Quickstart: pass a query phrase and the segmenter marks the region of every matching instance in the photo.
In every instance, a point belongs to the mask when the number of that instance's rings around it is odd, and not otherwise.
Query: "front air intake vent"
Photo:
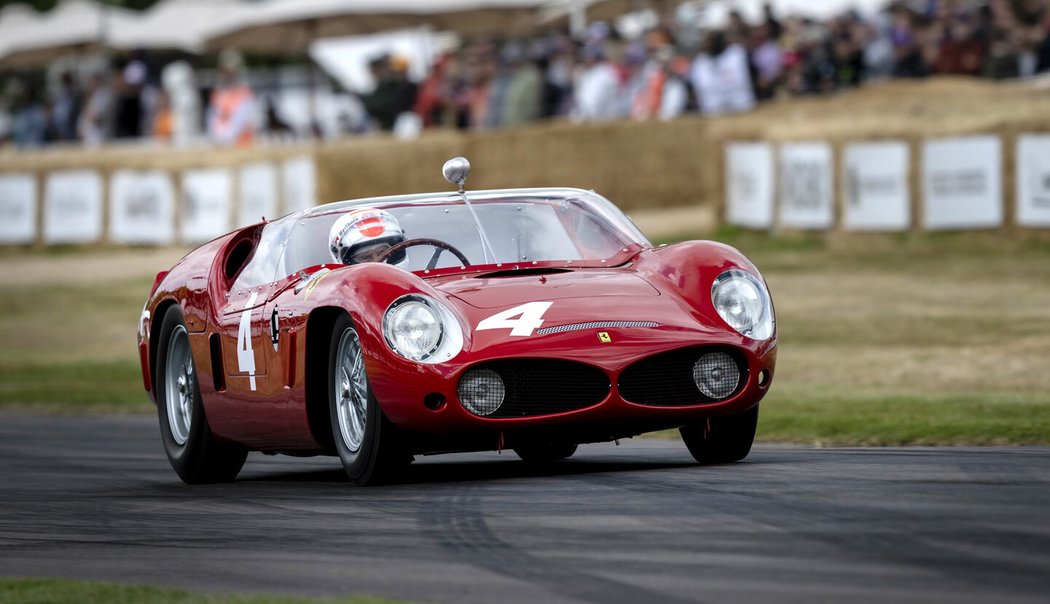
[[[608,375],[599,368],[577,362],[547,359],[508,359],[479,365],[466,372],[461,380],[459,394],[462,403],[473,413],[495,418],[541,416],[588,408],[601,402],[609,395],[611,385]],[[464,401],[464,396],[469,396],[472,400]]]
[[[624,400],[641,405],[661,407],[674,407],[706,404],[723,400],[737,393],[746,382],[747,363],[739,352],[724,348],[687,348],[654,355],[630,365],[621,374],[616,387]]]

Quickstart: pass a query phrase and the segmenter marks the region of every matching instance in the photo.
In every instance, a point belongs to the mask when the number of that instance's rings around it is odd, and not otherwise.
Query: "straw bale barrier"
[[[1050,92],[1019,83],[998,84],[968,79],[946,78],[922,81],[893,81],[828,97],[795,99],[768,104],[749,114],[707,119],[692,115],[670,122],[576,124],[560,121],[489,132],[432,131],[410,142],[379,135],[351,138],[320,144],[261,145],[253,149],[171,148],[141,145],[96,149],[62,148],[30,152],[0,151],[0,174],[16,172],[35,174],[41,200],[45,175],[53,170],[91,169],[102,173],[108,199],[108,177],[118,169],[161,170],[171,174],[177,190],[181,171],[202,168],[235,168],[262,161],[276,164],[294,157],[310,156],[316,168],[316,199],[318,203],[368,196],[448,190],[439,169],[447,158],[463,154],[474,164],[468,187],[474,189],[513,187],[570,186],[596,190],[625,209],[637,211],[702,207],[721,215],[725,194],[725,144],[738,141],[796,142],[827,141],[834,150],[836,198],[840,197],[841,154],[845,144],[892,139],[907,142],[911,151],[911,185],[913,205],[919,213],[922,143],[929,138],[983,134],[998,135],[1002,144],[1006,225],[1012,224],[1016,138],[1023,133],[1050,133]]]

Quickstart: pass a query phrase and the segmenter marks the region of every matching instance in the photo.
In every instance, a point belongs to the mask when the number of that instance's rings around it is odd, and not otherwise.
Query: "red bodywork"
[[[258,243],[261,223],[238,231],[197,248],[159,279],[145,307],[139,333],[140,359],[147,389],[154,400],[156,351],[149,334],[159,324],[168,305],[178,304],[183,308],[207,419],[215,436],[258,450],[300,454],[331,453],[332,440],[328,417],[327,373],[331,318],[338,312],[349,313],[361,337],[369,380],[384,413],[396,425],[413,435],[415,453],[510,447],[517,435],[549,430],[577,442],[609,440],[701,421],[708,417],[743,411],[759,403],[770,385],[775,364],[777,337],[755,342],[724,324],[711,303],[711,282],[726,269],[740,268],[759,275],[757,269],[736,249],[709,241],[692,241],[659,248],[631,247],[599,268],[549,262],[477,266],[413,273],[381,263],[328,267],[331,271],[303,287],[304,278],[324,268],[320,265],[250,290],[231,291],[230,256]],[[610,378],[611,392],[601,403],[581,410],[535,417],[483,418],[466,411],[457,400],[457,383],[464,372],[480,362],[522,358],[568,359],[600,368]],[[736,394],[723,401],[684,407],[653,407],[626,402],[615,387],[623,368],[653,354],[694,346],[718,346],[734,350],[746,360],[746,381]],[[408,361],[390,350],[381,332],[384,313],[393,300],[410,293],[422,293],[443,302],[463,324],[464,350],[446,363],[430,365]],[[583,329],[546,335],[510,336],[508,330],[474,331],[479,322],[499,312],[530,301],[553,301],[543,317],[545,326],[607,321],[651,321],[659,327]],[[245,310],[250,311],[250,333],[256,371],[253,379],[238,369],[238,332]],[[606,332],[611,342],[603,342],[597,332]],[[276,344],[272,339],[276,311]]]

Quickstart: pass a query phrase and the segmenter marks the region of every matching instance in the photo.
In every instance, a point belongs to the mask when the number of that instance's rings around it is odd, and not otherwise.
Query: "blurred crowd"
[[[421,81],[410,79],[408,59],[395,55],[374,56],[369,65],[376,87],[370,92],[353,96],[363,118],[347,124],[344,131],[389,130],[412,133],[424,128],[490,129],[557,117],[579,121],[671,119],[688,111],[709,115],[748,111],[760,103],[791,96],[827,94],[887,78],[922,78],[935,75],[959,75],[996,79],[1023,78],[1050,71],[1050,0],[901,0],[866,18],[852,11],[821,22],[790,15],[778,15],[767,5],[761,18],[750,21],[732,11],[724,28],[710,29],[677,15],[660,19],[642,35],[628,40],[606,23],[593,23],[579,37],[557,34],[512,41],[474,40],[438,58]],[[203,93],[189,64],[177,61],[156,72],[146,58],[132,56],[108,75],[94,74],[81,81],[68,72],[47,93],[13,80],[0,93],[0,138],[26,148],[56,141],[95,145],[114,139],[185,140],[203,134],[217,144],[249,145],[258,133],[273,134],[291,130],[272,102],[259,103],[244,74],[244,61],[235,51],[220,54],[215,82]]]

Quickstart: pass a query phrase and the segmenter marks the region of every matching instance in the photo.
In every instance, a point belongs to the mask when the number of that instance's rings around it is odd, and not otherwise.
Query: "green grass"
[[[70,285],[46,284],[21,287],[0,286],[0,340],[5,344],[0,349],[0,406],[28,408],[58,412],[152,412],[153,408],[142,384],[135,339],[138,318],[152,282],[150,277],[103,279],[99,285],[81,284]]]
[[[87,582],[47,579],[0,579],[0,604],[87,604],[94,603],[117,604],[379,604],[395,602],[391,600],[369,597],[353,597],[333,599],[317,599],[227,594],[203,595],[175,589],[97,582]]]
[[[786,234],[776,237],[727,227],[708,237],[731,244],[749,256],[764,273],[774,296],[780,337],[777,370],[760,419],[759,440],[819,444],[1050,444],[1050,392],[1045,379],[1050,350],[1050,233],[958,233],[857,236]],[[135,325],[156,267],[143,274],[100,275],[94,283],[65,284],[59,279],[28,287],[0,284],[0,406],[59,412],[153,412],[141,383],[134,341]],[[67,255],[24,252],[35,262],[67,263]],[[106,250],[106,263],[120,264],[122,255]],[[18,262],[22,255],[7,254],[2,262]]]
[[[144,387],[138,362],[118,360],[106,362],[82,361],[48,365],[38,365],[0,364],[0,404],[8,404],[42,411],[59,412],[136,412],[153,410]]]

